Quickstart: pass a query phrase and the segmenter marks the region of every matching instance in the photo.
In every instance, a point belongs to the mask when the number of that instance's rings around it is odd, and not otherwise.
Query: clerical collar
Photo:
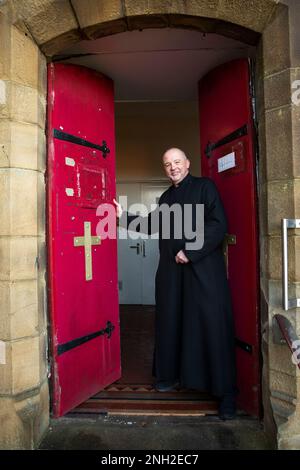
[[[176,189],[180,187],[185,185],[190,179],[191,177],[190,173],[189,173],[184,177],[185,178],[176,185],[174,185],[172,186]]]

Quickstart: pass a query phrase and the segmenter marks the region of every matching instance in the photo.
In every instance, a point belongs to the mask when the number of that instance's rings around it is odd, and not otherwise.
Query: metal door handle
[[[228,245],[236,245],[236,235],[234,234],[228,234],[226,233],[223,243],[223,252],[225,263],[226,268],[227,278],[229,277],[228,255]]]
[[[143,241],[142,245],[142,249],[143,257],[146,257],[146,252],[145,247],[146,249],[145,245],[145,241]]]
[[[137,250],[137,253],[135,254],[139,255],[140,251],[140,243],[135,244],[137,245],[130,246],[130,248],[133,248]]]
[[[300,219],[282,219],[282,302],[284,310],[288,310],[294,308],[300,307],[300,298],[289,299],[288,292],[288,228],[300,228]]]

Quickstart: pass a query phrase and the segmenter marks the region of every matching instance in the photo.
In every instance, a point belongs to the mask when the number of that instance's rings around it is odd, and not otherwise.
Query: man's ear
[[[190,167],[190,160],[188,159],[187,158],[188,162],[188,170]]]

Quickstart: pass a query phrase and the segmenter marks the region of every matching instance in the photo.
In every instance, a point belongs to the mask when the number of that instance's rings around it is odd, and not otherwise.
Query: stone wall
[[[300,422],[299,415],[300,385],[298,369],[292,364],[288,347],[277,344],[273,339],[272,320],[275,313],[281,313],[281,217],[300,218],[299,160],[300,142],[300,107],[291,102],[291,87],[293,82],[300,79],[300,51],[297,39],[300,12],[298,0],[249,0],[247,10],[244,0],[104,0],[0,0],[1,17],[0,40],[5,46],[0,49],[0,242],[0,299],[1,305],[0,338],[6,344],[7,364],[0,367],[0,420],[7,423],[0,435],[2,447],[32,447],[48,424],[48,392],[46,383],[44,273],[44,202],[45,188],[43,178],[45,163],[45,59],[40,50],[50,58],[64,47],[82,39],[91,39],[128,30],[150,27],[181,27],[222,34],[252,44],[258,44],[256,71],[256,87],[259,145],[259,210],[260,238],[264,421],[267,431],[277,439],[279,448],[300,448]],[[300,235],[290,230],[289,242],[290,254],[290,295],[300,290]],[[286,313],[300,335],[300,323],[295,310]]]
[[[45,124],[46,60],[35,43],[28,34],[10,25],[5,16],[0,13],[0,42],[1,46],[0,59],[0,337],[5,354],[5,364],[0,364],[0,448],[33,448],[48,425],[49,417],[46,350],[47,345],[45,295],[45,193],[44,174],[46,161]]]
[[[258,109],[259,152],[260,257],[261,263],[261,312],[263,367],[263,396],[265,423],[268,430],[276,434],[278,448],[300,448],[299,391],[299,371],[291,360],[291,354],[287,346],[279,343],[274,336],[273,318],[276,313],[284,314],[292,323],[299,334],[300,327],[296,309],[286,312],[282,312],[282,254],[281,218],[299,218],[300,214],[299,158],[300,146],[299,136],[300,132],[299,109],[292,101],[292,86],[295,80],[300,79],[300,69],[296,67],[292,53],[296,40],[291,26],[299,7],[292,1],[289,6],[279,5],[265,28],[259,48],[257,66],[256,81]],[[299,268],[300,246],[300,234],[293,230],[289,232],[289,271],[290,297],[299,295],[300,272]]]

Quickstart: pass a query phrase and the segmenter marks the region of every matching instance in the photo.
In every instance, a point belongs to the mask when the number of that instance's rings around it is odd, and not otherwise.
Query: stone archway
[[[6,357],[0,358],[0,395],[0,418],[6,424],[0,431],[1,448],[30,448],[36,446],[48,425],[49,417],[49,396],[48,392],[46,299],[45,194],[46,147],[45,140],[46,62],[63,48],[82,39],[92,39],[133,29],[172,27],[177,28],[190,28],[204,32],[214,32],[258,46],[256,73],[258,131],[260,153],[258,166],[260,226],[263,383],[264,420],[267,431],[276,437],[279,448],[292,448],[300,445],[299,406],[299,380],[286,347],[275,344],[272,338],[272,316],[281,311],[280,234],[280,221],[282,217],[296,218],[299,214],[299,166],[296,157],[300,147],[299,134],[299,110],[291,101],[291,83],[300,76],[300,60],[293,45],[293,22],[295,1],[287,0],[289,7],[274,0],[252,0],[245,11],[243,0],[170,1],[166,0],[113,0],[102,2],[95,0],[1,0],[0,5],[0,40],[5,46],[0,53],[0,259],[1,345]],[[299,265],[299,237],[292,236],[289,243],[292,256],[290,279],[295,289],[300,280]],[[288,314],[296,328],[300,328],[295,309]]]

